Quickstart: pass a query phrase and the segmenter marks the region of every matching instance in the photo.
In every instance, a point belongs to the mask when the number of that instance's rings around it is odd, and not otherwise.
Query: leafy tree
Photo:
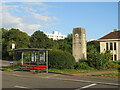
[[[58,47],[58,49],[65,51],[66,51],[72,54],[72,34],[70,34],[67,36],[68,37],[62,40],[58,40],[59,49]]]
[[[16,48],[27,48],[29,45],[30,44],[29,39],[30,37],[26,34],[28,33],[23,32],[18,29],[16,29],[12,28],[12,30],[11,28],[7,34],[6,39],[8,42],[8,43],[12,43],[12,42],[16,44]]]
[[[33,33],[30,38],[30,47],[35,48],[51,48],[53,45],[52,40],[51,40],[41,31],[37,31]]]
[[[87,42],[87,47],[92,46],[90,45],[94,46],[94,49],[95,47],[97,51],[100,52],[100,42],[98,41],[89,41],[91,42]]]
[[[9,59],[5,57],[11,56],[10,57],[12,58],[12,54],[8,52],[11,48],[13,42],[15,44],[16,48],[27,48],[29,45],[29,35],[28,37],[27,33],[23,32],[18,29],[15,29],[13,28],[9,30],[7,30],[3,28],[1,29],[2,31],[2,53],[3,59]]]
[[[7,40],[6,39],[8,31],[7,29],[1,28],[0,30],[2,33],[2,58],[4,59],[9,56],[8,52],[7,51],[7,47],[6,49],[7,45]]]

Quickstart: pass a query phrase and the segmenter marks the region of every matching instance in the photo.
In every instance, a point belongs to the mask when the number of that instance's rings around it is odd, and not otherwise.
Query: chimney
[[[119,30],[115,29],[114,28],[114,32]]]

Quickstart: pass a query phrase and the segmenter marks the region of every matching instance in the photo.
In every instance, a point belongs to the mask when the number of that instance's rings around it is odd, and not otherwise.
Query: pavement
[[[109,90],[119,90],[120,84],[117,82],[120,81],[116,78],[102,78],[87,76],[80,76],[67,74],[53,73],[39,73],[29,72],[17,71],[13,71],[9,72],[5,71],[3,73],[2,71],[3,84],[3,88],[27,88],[25,87],[30,88],[68,88],[74,90],[78,90],[92,88],[97,88],[97,89],[98,90],[98,88],[105,88],[109,88]],[[103,90],[105,89],[103,89],[101,89]]]
[[[19,62],[17,61],[10,61],[4,60],[0,60],[0,66],[9,65],[10,65],[10,62],[12,62],[16,64],[17,63]]]

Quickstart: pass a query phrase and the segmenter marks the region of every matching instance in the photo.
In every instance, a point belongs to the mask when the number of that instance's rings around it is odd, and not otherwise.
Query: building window
[[[116,41],[114,44],[114,50],[116,50]]]
[[[110,50],[113,50],[113,43],[110,43]]]
[[[112,61],[113,59],[113,54],[112,56]]]
[[[106,43],[106,50],[108,50],[108,43]]]
[[[117,55],[114,55],[114,59],[116,62],[117,58]]]

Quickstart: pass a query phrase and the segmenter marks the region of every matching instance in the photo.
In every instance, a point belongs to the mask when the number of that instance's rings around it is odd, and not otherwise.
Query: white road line
[[[58,74],[54,75],[53,75],[45,77],[45,78],[49,78],[60,75]]]
[[[39,76],[39,78],[47,78],[60,80],[64,80],[71,81],[82,82],[91,83],[102,84],[111,85],[120,86],[120,84],[114,83],[101,82],[96,82],[98,81],[94,82],[96,81],[92,82],[94,81],[81,80],[77,79],[72,79],[60,78],[56,78],[53,76],[58,76],[59,74],[55,75],[49,76],[45,77],[47,76],[42,77],[44,76]],[[31,77],[33,76],[28,76],[15,74],[6,74],[9,75],[19,76],[23,77],[21,76],[26,77]]]
[[[73,81],[80,82],[93,83],[101,84],[112,85],[120,86],[120,84],[114,83],[101,82],[97,82],[96,80],[96,82],[84,80],[81,80],[77,79],[79,80],[75,79],[71,79],[59,78],[50,78],[53,79],[62,80]]]
[[[96,85],[95,82],[94,84],[86,85],[88,86],[81,87],[81,89],[88,88]]]
[[[29,88],[27,87],[19,86],[15,86],[13,87],[20,88]]]
[[[17,76],[22,76],[17,74],[12,74],[12,75]]]
[[[96,83],[92,84],[79,88],[75,90],[79,90],[91,87],[97,85],[95,84]]]

